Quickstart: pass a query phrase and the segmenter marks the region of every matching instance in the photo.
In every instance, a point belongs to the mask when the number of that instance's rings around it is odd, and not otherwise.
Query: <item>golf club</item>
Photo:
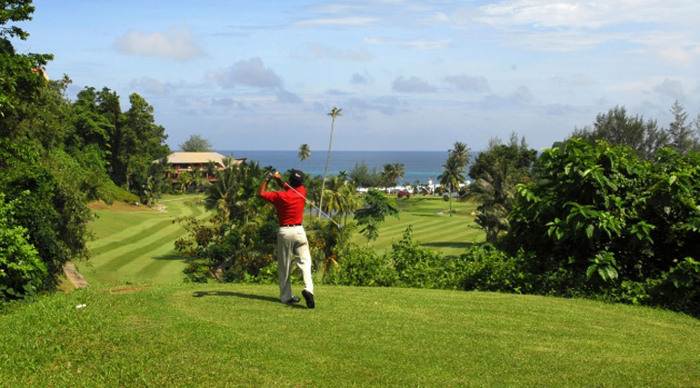
[[[283,181],[281,182],[285,183],[293,191],[305,200],[306,204],[307,203],[319,211],[320,214],[324,216],[330,221],[337,226],[338,230],[343,230],[343,226],[330,217],[331,216],[324,212],[316,205],[312,202],[305,196],[298,191],[294,187]],[[266,179],[269,179],[274,174],[270,172],[267,175]],[[279,172],[275,172],[275,174],[279,174]]]

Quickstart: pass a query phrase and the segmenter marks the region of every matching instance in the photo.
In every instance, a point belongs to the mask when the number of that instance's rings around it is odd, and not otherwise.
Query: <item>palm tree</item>
[[[401,163],[395,163],[393,164],[386,164],[383,166],[384,170],[382,173],[382,178],[385,182],[387,184],[391,186],[396,186],[399,179],[403,178],[405,174],[404,169],[405,171],[405,165]]]
[[[462,174],[465,172],[465,167],[460,158],[454,155],[450,155],[442,167],[443,171],[438,177],[439,183],[445,187],[449,187],[449,209],[450,217],[452,217],[452,193],[454,189],[459,187],[459,184],[464,182],[466,180]]]
[[[325,184],[330,157],[331,153],[332,143],[334,128],[334,122],[337,117],[342,116],[341,111],[343,110],[334,106],[331,111],[328,115],[332,117],[331,130],[330,136],[329,147],[327,155],[327,158],[325,166],[323,179],[322,183],[320,200],[318,216],[320,217],[320,212],[322,208],[323,202],[323,193],[325,189]]]
[[[215,209],[224,214],[227,219],[238,221],[244,224],[248,224],[249,220],[257,215],[259,204],[256,208],[256,198],[255,193],[260,183],[260,179],[264,174],[258,163],[253,161],[237,164],[231,159],[227,157],[224,161],[224,169],[217,172],[217,178],[215,182],[207,187],[207,195],[205,199],[205,205],[207,209]]]
[[[454,156],[459,159],[460,163],[466,166],[469,161],[469,153],[470,149],[467,147],[466,143],[459,142],[455,142],[452,149],[448,150],[449,155]]]
[[[298,156],[300,160],[299,168],[301,168],[301,163],[307,159],[309,158],[311,151],[308,144],[301,144],[298,151]]]

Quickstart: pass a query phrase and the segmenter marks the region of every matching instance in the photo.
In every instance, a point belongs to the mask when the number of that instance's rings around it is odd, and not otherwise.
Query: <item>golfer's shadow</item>
[[[196,298],[199,298],[207,296],[235,297],[254,300],[259,300],[263,301],[272,302],[279,304],[281,303],[279,299],[273,297],[242,293],[238,292],[224,291],[195,291],[192,296]],[[296,305],[289,305],[292,307],[300,307],[302,306]]]

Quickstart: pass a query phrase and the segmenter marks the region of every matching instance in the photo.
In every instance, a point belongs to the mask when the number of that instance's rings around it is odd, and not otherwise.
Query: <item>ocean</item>
[[[422,184],[427,184],[430,179],[437,184],[437,178],[442,172],[442,167],[448,156],[447,151],[332,151],[328,169],[328,175],[336,175],[342,170],[349,174],[355,166],[364,162],[370,170],[374,169],[378,172],[382,171],[385,164],[401,163],[405,165],[404,178],[400,180],[398,184],[412,184],[417,181]],[[328,151],[311,151],[310,157],[301,163],[297,151],[261,151],[239,150],[222,150],[217,152],[235,158],[244,158],[258,162],[261,167],[272,166],[278,171],[283,172],[289,169],[300,169],[308,175],[315,176],[323,176]]]

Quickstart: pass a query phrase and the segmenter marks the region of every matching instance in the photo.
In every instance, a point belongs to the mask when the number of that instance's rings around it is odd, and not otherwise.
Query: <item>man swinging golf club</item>
[[[298,303],[301,299],[293,296],[291,287],[290,276],[293,262],[301,269],[304,285],[302,295],[306,302],[307,307],[312,309],[315,307],[311,269],[312,263],[307,237],[302,224],[306,190],[303,185],[304,179],[304,173],[298,170],[292,170],[289,183],[285,183],[278,172],[269,175],[261,184],[257,193],[258,196],[272,203],[276,207],[279,224],[277,239],[278,272],[281,303]],[[277,191],[266,191],[270,179],[274,179],[283,190]]]

